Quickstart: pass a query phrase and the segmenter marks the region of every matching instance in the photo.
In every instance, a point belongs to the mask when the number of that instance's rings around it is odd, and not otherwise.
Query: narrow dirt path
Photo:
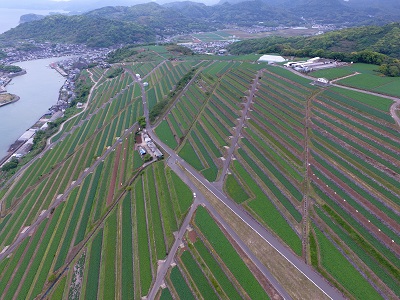
[[[120,162],[121,151],[122,147],[122,143],[120,143],[117,148],[116,156],[114,164],[113,172],[112,172],[110,184],[107,199],[107,207],[108,207],[112,204],[116,187],[116,182],[118,174],[118,170]]]
[[[249,90],[249,94],[246,98],[242,115],[236,127],[235,133],[232,139],[231,145],[223,162],[223,166],[220,177],[214,184],[217,187],[222,191],[224,180],[228,172],[228,169],[232,160],[234,152],[242,135],[242,131],[251,106],[252,102],[255,97],[255,94],[259,83],[259,79],[262,75],[263,71],[261,70],[257,72],[256,77]]]
[[[345,79],[351,77],[355,76],[361,73],[355,72],[354,73],[343,77],[341,77],[331,80],[331,83]]]

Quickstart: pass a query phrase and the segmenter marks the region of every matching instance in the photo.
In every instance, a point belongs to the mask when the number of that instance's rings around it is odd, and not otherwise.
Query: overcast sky
[[[12,8],[35,9],[53,9],[76,10],[83,10],[97,8],[112,5],[112,6],[121,5],[125,5],[129,6],[134,5],[140,3],[145,3],[153,1],[151,0],[18,0],[14,1],[8,0],[0,0],[0,8]],[[193,0],[193,2],[202,2],[208,4],[215,4],[220,0]],[[163,3],[176,1],[178,0],[157,0],[154,2]]]

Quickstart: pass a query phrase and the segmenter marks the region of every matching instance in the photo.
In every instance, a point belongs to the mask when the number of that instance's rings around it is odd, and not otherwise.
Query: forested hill
[[[330,56],[335,55],[339,58],[344,58],[353,52],[366,51],[371,51],[383,54],[393,58],[400,58],[400,23],[392,23],[382,26],[366,26],[346,29],[338,31],[329,32],[323,35],[308,37],[293,37],[289,38],[277,37],[272,37],[242,41],[232,44],[229,48],[231,53],[236,54],[278,52],[284,55],[309,56],[309,55],[322,56]]]
[[[394,18],[398,21],[400,13],[396,14],[396,8],[389,12],[384,18],[378,8],[368,7],[356,9],[335,0],[282,0],[286,5],[278,5],[280,0],[253,0],[234,4],[226,3],[220,5],[210,6],[189,1],[172,3],[161,5],[154,3],[141,4],[129,7],[106,7],[76,16],[63,16],[57,15],[49,16],[41,20],[24,23],[0,36],[1,43],[30,39],[42,41],[73,43],[84,43],[90,46],[98,47],[122,44],[142,43],[155,41],[158,36],[162,37],[198,31],[211,31],[223,28],[228,25],[251,26],[261,24],[274,27],[279,25],[292,26],[304,25],[305,23],[316,22],[323,24],[333,23],[339,25],[353,26],[363,24],[384,24]],[[375,11],[377,15],[368,15]],[[389,38],[389,44],[393,43]],[[327,38],[324,42],[329,43]],[[351,47],[355,46],[350,42]]]
[[[72,16],[54,15],[38,21],[24,23],[0,35],[0,42],[8,42],[16,40],[29,39],[33,39],[37,41],[48,41],[66,43],[80,43],[95,47],[107,47],[113,45],[124,43],[141,42],[151,42],[155,41],[155,34],[146,27],[130,22],[125,22],[108,19],[101,19],[83,15],[77,16]]]
[[[29,39],[33,39],[40,42],[46,41],[66,43],[80,43],[95,47],[105,47],[120,44],[145,43],[157,41],[155,37],[197,31],[211,31],[217,29],[214,25],[204,22],[197,21],[193,18],[182,15],[176,10],[161,6],[155,3],[139,4],[132,7],[106,7],[83,14],[74,16],[56,15],[49,16],[41,20],[24,23],[0,35],[0,42],[3,43]]]

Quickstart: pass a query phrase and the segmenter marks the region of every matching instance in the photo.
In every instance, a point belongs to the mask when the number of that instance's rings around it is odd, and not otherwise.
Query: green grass
[[[229,174],[226,179],[225,186],[227,193],[235,202],[239,204],[249,199],[249,195],[248,195],[243,187],[238,181],[233,174]]]
[[[246,291],[251,299],[270,299],[262,287],[231,244],[205,208],[199,207],[196,212],[195,221],[196,224],[207,239],[235,277]]]
[[[309,75],[310,75],[317,78],[326,78],[330,80],[334,79],[339,78],[350,75],[354,73],[354,71],[345,67],[341,67],[343,68],[333,68],[318,70],[310,73]]]
[[[2,279],[0,282],[0,291],[4,291],[8,282],[18,263],[30,239],[31,238],[26,238],[22,243],[16,250],[12,257],[11,258],[6,270],[4,272],[3,270]]]
[[[325,201],[329,205],[323,205],[324,210],[334,219],[336,223],[340,225],[358,244],[360,244],[367,253],[372,256],[394,274],[398,274],[400,272],[390,264],[394,264],[398,269],[400,266],[400,262],[393,252],[392,252],[372,235],[372,234],[354,219],[354,217],[347,213],[344,209],[331,199],[316,186],[313,185],[314,190],[319,197]]]
[[[39,227],[27,249],[27,251],[24,256],[24,257],[20,263],[20,266],[18,267],[7,292],[8,293],[4,295],[6,300],[7,299],[12,299],[12,298],[15,294],[19,284],[21,283],[21,280],[24,275],[33,255],[33,253],[37,245],[45,227],[47,222],[42,222]]]
[[[171,294],[171,293],[168,288],[164,288],[161,292],[160,298],[158,299],[163,300],[173,300],[173,298]]]
[[[174,149],[177,147],[178,143],[177,143],[169,125],[167,121],[165,120],[163,120],[155,130],[155,131],[157,135],[161,140],[162,141],[171,148]]]
[[[399,296],[400,294],[400,287],[399,283],[394,280],[394,278],[400,278],[399,271],[397,274],[393,274],[394,277],[392,277],[378,264],[376,260],[371,257],[359,244],[357,244],[355,240],[346,233],[325,214],[324,214],[322,210],[317,207],[314,207],[319,217],[331,228],[350,249],[370,268],[383,282]],[[310,241],[310,249],[311,247],[311,239]]]
[[[133,252],[132,237],[132,223],[131,202],[130,195],[126,193],[126,195],[122,202],[122,239],[121,246],[122,250],[121,265],[121,295],[122,299],[134,299],[134,281],[133,276],[134,272],[133,267],[133,256],[136,254]]]
[[[217,281],[217,283],[213,283],[216,289],[221,288],[225,292],[229,299],[233,300],[237,300],[242,299],[241,295],[239,294],[234,286],[224,271],[219,264],[214,258],[204,244],[199,240],[194,243],[194,245],[197,251]]]
[[[105,258],[102,261],[102,265],[104,269],[104,276],[103,280],[104,284],[103,295],[104,299],[115,299],[115,284],[116,280],[115,276],[116,272],[115,267],[116,254],[117,240],[117,219],[115,211],[107,218],[104,231],[105,231],[104,237],[105,240],[103,244],[103,252],[102,256]]]
[[[51,299],[55,300],[59,300],[63,299],[64,289],[65,291],[66,279],[67,277],[65,276],[61,279],[60,279],[56,286],[54,291],[51,296]]]
[[[64,207],[64,203],[63,203],[54,211],[53,216],[42,240],[40,244],[36,254],[35,259],[32,260],[32,264],[29,270],[26,270],[27,274],[18,296],[22,299],[26,299],[29,291],[32,285],[32,283],[38,270],[43,258],[44,258],[45,252],[56,227],[57,223],[64,224],[63,221],[66,221],[64,216],[60,222],[60,215]]]
[[[218,299],[218,297],[210,284],[200,268],[194,259],[191,255],[189,251],[184,251],[181,256],[181,259],[185,267],[193,281],[194,284],[200,292],[204,299]]]
[[[150,254],[148,239],[148,234],[146,222],[146,215],[144,202],[144,198],[142,186],[142,182],[140,179],[136,184],[136,204],[137,220],[136,220],[138,239],[137,243],[138,247],[139,267],[140,272],[141,292],[141,296],[146,295],[150,287],[152,279],[151,261]]]
[[[173,285],[180,299],[190,300],[194,300],[195,299],[193,295],[181,273],[177,266],[171,269],[170,278]]]
[[[332,243],[319,229],[314,226],[314,228],[319,246],[321,259],[321,263],[328,273],[329,273],[351,294],[358,299],[383,299],[379,294],[354,267]]]
[[[199,170],[199,171],[204,169],[204,167],[202,163],[194,150],[190,142],[187,140],[182,148],[179,152],[179,155],[186,161],[196,169]]]
[[[367,94],[355,91],[353,91],[337,87],[332,87],[329,89],[333,92],[343,96],[349,98],[353,101],[357,101],[358,102],[369,106],[384,112],[389,113],[390,107],[393,103],[393,100],[377,96]]]
[[[153,168],[149,168],[146,173],[147,177],[148,195],[150,203],[152,229],[154,230],[154,234],[155,246],[158,260],[164,259],[166,254],[166,249],[163,229],[161,221],[161,217],[159,209],[159,205],[156,191],[155,184]]]
[[[182,215],[186,213],[190,207],[192,203],[193,196],[192,192],[189,188],[180,178],[177,174],[171,171],[170,170],[171,177],[175,190],[177,194],[180,211]]]
[[[243,182],[245,182],[250,190],[255,194],[255,198],[246,205],[251,209],[251,213],[256,215],[282,239],[287,244],[288,244],[293,251],[300,256],[302,253],[302,244],[300,239],[273,203],[263,192],[248,172],[238,161],[234,161],[234,168],[241,178]]]
[[[240,148],[239,153],[243,158],[250,166],[253,170],[265,184],[288,211],[295,219],[298,223],[303,219],[301,214],[290,201],[279,189],[261,169],[244,150]]]
[[[218,169],[215,164],[212,158],[207,150],[200,140],[195,132],[196,131],[191,131],[191,136],[196,145],[203,157],[206,161],[209,167],[209,168],[205,170],[202,172],[206,179],[211,182],[215,180],[217,176],[218,172]]]
[[[93,240],[90,255],[87,277],[85,299],[98,299],[98,293],[99,279],[101,259],[101,254],[103,235],[103,228],[97,234]]]

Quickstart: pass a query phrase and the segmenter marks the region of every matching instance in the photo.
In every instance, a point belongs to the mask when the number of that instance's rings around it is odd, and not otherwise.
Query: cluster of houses
[[[7,55],[0,60],[0,64],[12,64],[17,62],[45,58],[68,56],[82,56],[91,57],[94,59],[98,57],[104,57],[113,49],[107,48],[103,48],[93,49],[81,44],[56,44],[48,42],[42,43],[35,42],[34,40],[26,40],[28,41],[19,42],[12,46],[0,49]]]
[[[178,43],[178,44],[186,47],[190,49],[195,53],[200,54],[207,54],[212,55],[216,54],[221,55],[226,54],[227,50],[226,51],[227,46],[233,43],[233,41],[231,40],[228,40],[224,41],[202,42]]]
[[[348,63],[340,62],[339,62],[335,60],[317,57],[313,57],[315,58],[308,59],[307,61],[294,61],[288,62],[284,64],[285,67],[292,68],[297,71],[300,72],[307,73],[313,71],[322,69],[326,69],[345,65]]]
[[[142,136],[142,142],[143,140],[145,144],[146,142],[147,147],[153,154],[157,159],[161,159],[163,158],[163,154],[157,147],[147,133],[143,133]],[[141,155],[145,155],[146,154],[146,150],[142,147],[139,147],[139,152]]]

